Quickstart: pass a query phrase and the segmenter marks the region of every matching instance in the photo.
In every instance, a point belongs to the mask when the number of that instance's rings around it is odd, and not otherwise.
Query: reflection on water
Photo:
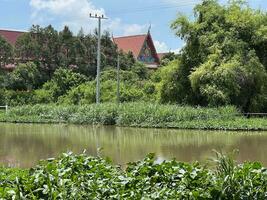
[[[50,125],[14,124],[0,123],[0,164],[23,167],[31,167],[41,159],[58,156],[61,152],[72,151],[76,153],[81,153],[84,149],[90,155],[97,155],[97,148],[103,148],[102,155],[110,157],[115,163],[124,165],[129,162],[141,159],[148,153],[153,152],[158,156],[159,160],[174,158],[181,161],[193,161],[197,160],[202,161],[206,160],[213,155],[213,149],[229,152],[239,148],[240,152],[237,159],[240,161],[249,160],[261,161],[267,167],[267,158],[265,155],[267,148],[267,132],[233,132],[211,131],[176,130],[156,129],[121,128],[110,126],[94,126],[58,125]]]

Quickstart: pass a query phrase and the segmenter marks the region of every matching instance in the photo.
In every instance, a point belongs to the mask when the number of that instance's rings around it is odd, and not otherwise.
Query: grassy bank
[[[204,166],[198,163],[191,164],[179,162],[173,160],[157,164],[153,155],[147,156],[144,160],[128,164],[127,168],[124,170],[117,166],[112,165],[108,160],[97,157],[89,157],[84,154],[78,155],[67,153],[56,159],[50,159],[46,161],[42,161],[39,165],[30,170],[23,170],[2,168],[0,172],[0,199],[238,199],[266,199],[267,191],[267,169],[262,167],[260,163],[251,163],[237,164],[230,158],[217,153],[217,159],[212,164]]]
[[[143,103],[126,103],[121,105],[111,104],[103,104],[97,105],[95,104],[83,106],[70,106],[42,105],[15,107],[10,109],[7,114],[3,112],[0,115],[0,122],[7,122],[32,123],[62,123],[85,124],[95,124],[112,125],[136,127],[172,128],[191,129],[209,129],[232,130],[267,130],[267,119],[256,118],[248,119],[242,116],[238,110],[231,106],[214,108],[195,108],[187,106],[164,105]]]

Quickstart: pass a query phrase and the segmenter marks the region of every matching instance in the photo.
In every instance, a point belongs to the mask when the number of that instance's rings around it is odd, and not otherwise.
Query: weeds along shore
[[[147,103],[127,103],[119,104],[111,103],[106,103],[102,104],[93,104],[80,106],[50,105],[39,105],[15,107],[9,109],[7,113],[3,112],[0,113],[0,121],[3,122],[28,123],[60,123],[83,124],[90,124],[111,125],[135,127],[158,128],[196,129],[219,130],[267,130],[267,120],[264,118],[246,118],[235,107],[231,106],[213,108],[184,106],[155,104]]]

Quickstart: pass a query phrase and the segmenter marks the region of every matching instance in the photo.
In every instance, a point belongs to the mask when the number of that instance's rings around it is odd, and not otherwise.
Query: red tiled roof
[[[1,36],[9,42],[10,44],[15,45],[16,41],[17,41],[18,37],[25,33],[26,32],[21,31],[5,30],[0,30],[0,36]]]
[[[147,37],[147,35],[145,34],[143,35],[139,35],[129,36],[113,38],[114,43],[117,44],[118,48],[122,50],[122,51],[126,53],[131,52],[132,52],[135,58],[139,58],[138,57],[140,53],[144,43]]]

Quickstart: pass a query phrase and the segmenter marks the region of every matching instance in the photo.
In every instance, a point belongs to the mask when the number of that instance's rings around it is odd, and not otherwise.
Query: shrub
[[[152,75],[152,81],[156,84],[156,88],[157,92],[156,95],[159,102],[164,103],[176,103],[181,104],[190,103],[187,95],[188,91],[185,91],[184,84],[184,75],[182,69],[181,67],[180,69],[180,63],[177,59],[173,61],[168,63],[168,65],[162,67]]]
[[[156,101],[157,101],[158,89],[157,91],[156,84],[151,81],[145,81],[143,84],[143,89],[144,95],[143,100],[147,102]]]
[[[155,93],[155,86],[152,82],[148,81],[150,82],[145,82],[144,87],[144,91],[147,95],[151,95],[151,94]]]
[[[134,84],[139,81],[139,78],[137,74],[131,71],[128,71],[120,70],[119,75],[120,73],[120,80],[121,82],[125,82]],[[103,71],[101,75],[101,81],[109,81],[107,80],[117,81],[117,70],[113,69],[108,69],[110,70]]]
[[[47,90],[47,93],[50,93],[53,98],[54,102],[56,102],[60,96],[64,95],[71,89],[78,86],[83,83],[87,81],[87,79],[85,76],[78,73],[76,73],[69,69],[60,68],[55,71],[55,72],[52,79],[44,84],[43,87],[44,90]]]
[[[141,88],[136,85],[128,84],[121,84],[120,91],[121,89],[120,96],[120,102],[127,102],[142,101],[144,98],[144,94]]]
[[[69,69],[60,68],[56,70],[53,76],[52,81],[53,82],[60,88],[60,93],[63,94],[71,88],[79,85],[85,82],[86,82],[87,78],[85,76],[78,73],[76,73]]]
[[[201,95],[204,100],[204,105],[210,104],[211,106],[226,105],[232,104],[240,108],[245,112],[259,112],[266,103],[266,82],[265,82],[267,75],[266,71],[253,51],[250,51],[245,56],[235,55],[225,61],[222,59],[220,54],[216,54],[210,55],[208,60],[197,68],[190,76],[190,79],[193,90]]]
[[[14,90],[31,90],[37,88],[39,84],[40,77],[40,73],[37,67],[34,63],[30,62],[29,62],[25,64],[18,64],[14,71],[6,75],[6,77],[5,84],[6,88]]]
[[[59,98],[59,103],[64,103],[69,105],[73,104],[78,105],[90,104],[95,103],[96,99],[96,85],[95,81],[91,81],[78,86],[78,87],[73,88],[65,95]],[[122,82],[120,84],[120,102],[126,102],[139,101],[144,99],[144,94],[142,90],[138,87],[137,86],[130,83],[126,83]],[[101,96],[101,102],[108,102],[113,103],[117,101],[117,81],[111,80],[106,80],[108,81],[101,82],[101,87],[100,92]]]
[[[78,105],[90,104],[95,102],[96,96],[96,92],[95,81],[91,81],[93,82],[87,82],[80,85],[76,87],[71,89],[66,95],[60,97],[58,103],[61,103],[71,105],[71,104]]]
[[[55,100],[54,95],[55,97],[54,91],[50,89],[51,90],[39,89],[37,90],[35,90],[34,93],[33,102],[39,104],[46,104],[53,103]]]
[[[148,68],[142,63],[139,62],[135,63],[131,69],[131,71],[138,75],[139,78],[142,79],[147,79],[149,75],[149,73]]]
[[[56,83],[57,82],[51,81],[47,81],[49,82],[46,82],[40,90],[44,90],[40,92],[42,93],[46,93],[49,94],[49,98],[51,96],[53,102],[57,102],[58,99],[61,95],[63,93],[60,88]],[[38,90],[37,92],[37,96],[39,94]],[[37,98],[38,100],[38,97]]]
[[[0,89],[0,105],[5,105],[6,104],[5,97],[5,90],[4,89]]]
[[[9,105],[10,106],[18,106],[30,104],[33,104],[33,100],[34,94],[32,91],[22,91],[6,90],[4,94],[5,100],[5,104]]]

